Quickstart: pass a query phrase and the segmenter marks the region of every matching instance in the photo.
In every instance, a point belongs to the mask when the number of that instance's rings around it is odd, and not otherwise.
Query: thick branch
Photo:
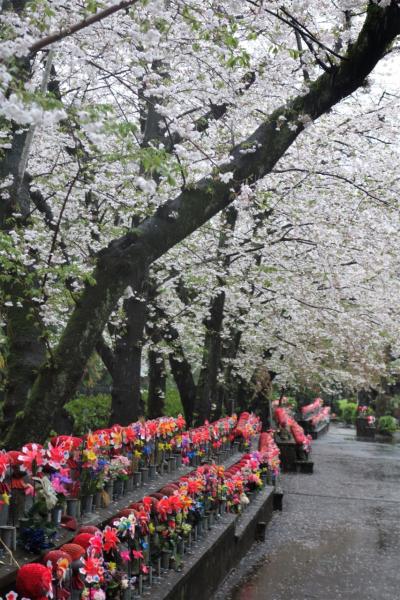
[[[138,0],[123,0],[115,5],[106,8],[89,17],[85,18],[77,23],[43,38],[34,43],[30,48],[30,53],[34,54],[46,47],[90,26],[121,10],[126,9],[138,2]]]

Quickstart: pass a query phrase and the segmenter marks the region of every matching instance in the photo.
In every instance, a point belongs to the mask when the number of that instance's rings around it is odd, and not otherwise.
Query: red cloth
[[[30,563],[22,566],[18,571],[16,581],[16,588],[19,594],[33,600],[46,600],[52,592],[52,572],[50,568],[38,563]]]
[[[80,558],[85,554],[85,548],[84,548],[78,544],[74,543],[68,543],[61,546],[60,550],[61,550],[65,552],[70,556],[72,561],[78,560]]]

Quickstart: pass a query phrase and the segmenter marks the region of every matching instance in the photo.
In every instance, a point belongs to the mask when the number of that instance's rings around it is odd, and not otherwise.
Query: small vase
[[[141,574],[140,573],[137,580],[138,588],[138,592],[139,596],[142,596],[143,592],[143,575]]]
[[[133,474],[128,477],[129,478],[125,481],[124,492],[126,494],[131,493],[134,489],[134,481]]]
[[[156,474],[156,465],[152,464],[153,465],[149,465],[149,479],[151,480],[155,478]]]
[[[76,518],[79,516],[79,502],[78,498],[67,498],[67,515]]]
[[[2,525],[4,526],[0,526],[0,538],[4,544],[8,548],[12,551],[16,551],[16,528],[13,526]]]
[[[221,516],[225,514],[226,510],[226,500],[221,500],[219,504],[218,511]]]
[[[202,532],[203,534],[207,534],[208,530],[210,529],[209,524],[209,519],[208,515],[206,515],[203,517]]]
[[[180,538],[177,545],[177,549],[178,553],[181,557],[184,555],[185,551],[185,542],[183,538]]]
[[[98,510],[102,508],[102,491],[98,491],[94,494],[94,498],[93,502],[95,510]]]
[[[56,505],[52,510],[51,515],[51,520],[53,524],[57,527],[60,526],[61,522],[62,514],[63,510],[62,506],[61,506]]]
[[[107,482],[106,483],[104,489],[106,493],[107,493],[111,500],[113,499],[114,487],[114,482],[115,481],[111,480]]]
[[[181,453],[177,453],[175,456],[176,460],[176,465],[178,469],[182,467],[182,457]]]
[[[208,527],[210,530],[213,526],[215,522],[215,514],[213,510],[209,513],[208,517],[209,521],[208,523]]]
[[[26,517],[22,517],[24,518],[19,519],[18,526],[19,531],[21,531],[24,529],[28,528],[30,520]]]
[[[124,491],[124,481],[123,479],[119,479],[117,478],[114,482],[113,496],[115,500],[119,498],[123,495]]]
[[[141,468],[140,471],[142,475],[142,484],[144,484],[148,483],[149,472],[148,468],[144,467],[145,468]]]
[[[4,504],[0,506],[0,526],[2,526],[7,525],[9,517],[9,504]]]
[[[25,517],[27,510],[26,505],[27,497],[23,489],[14,489],[11,496],[10,505],[3,505],[3,509],[7,506],[8,509],[7,514],[7,520],[10,513],[11,513],[11,522],[15,525],[18,523],[19,519]],[[1,526],[7,524],[7,521],[1,522]],[[1,512],[0,514],[0,519],[2,519]]]
[[[93,509],[93,502],[94,496],[93,494],[89,494],[81,498],[81,513],[84,514],[91,513]]]
[[[136,471],[133,475],[134,484],[135,488],[140,487],[142,479],[142,475],[140,471]]]
[[[170,568],[170,564],[171,552],[168,550],[162,550],[161,555],[161,567],[163,570],[167,570]]]

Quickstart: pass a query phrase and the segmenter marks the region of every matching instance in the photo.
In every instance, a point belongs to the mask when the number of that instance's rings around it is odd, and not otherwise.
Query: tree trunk
[[[34,270],[16,261],[12,266],[3,270],[2,298],[12,302],[12,306],[4,305],[7,339],[6,366],[7,370],[5,396],[1,429],[2,435],[7,434],[17,415],[24,408],[31,388],[46,357],[46,348],[43,322],[38,313],[37,307],[30,298],[31,291],[38,283]],[[13,228],[22,228],[24,220],[29,220],[30,208],[29,178],[21,172],[21,163],[27,136],[27,130],[18,133],[14,130],[11,148],[5,152],[4,157],[0,162],[0,179],[4,180],[10,175],[13,181],[8,193],[0,196],[0,228],[7,233]],[[20,213],[23,219],[15,217],[13,213]]]
[[[171,351],[168,357],[171,371],[180,396],[186,422],[190,427],[192,424],[195,405],[196,391],[196,387],[191,367],[186,357],[180,338],[179,332],[168,320],[168,315],[164,312],[162,308],[154,304],[155,313],[155,317],[159,334],[166,344],[170,347]]]
[[[217,383],[220,364],[221,352],[221,332],[224,313],[225,292],[220,292],[211,300],[210,315],[206,322],[206,331],[204,343],[202,365],[197,386],[196,399],[196,418],[198,424],[203,423],[205,419],[211,419],[212,401],[216,402],[217,396]]]
[[[175,351],[169,357],[170,368],[180,395],[181,402],[183,407],[185,419],[189,427],[193,425],[193,417],[195,405],[196,393],[196,387],[190,365],[185,356],[182,350],[178,351],[175,345]]]
[[[211,300],[209,316],[205,323],[206,329],[203,353],[202,365],[197,386],[196,403],[196,411],[199,424],[205,420],[211,418],[212,408],[212,403],[215,402],[217,409],[218,397],[218,377],[221,365],[221,358],[222,344],[221,335],[224,316],[225,298],[226,296],[224,290],[219,290]],[[228,271],[230,263],[230,258],[222,252],[226,249],[229,243],[230,235],[234,230],[237,219],[237,211],[235,207],[228,207],[223,216],[223,224],[218,246],[217,259],[222,262],[222,267],[224,271],[224,275],[218,278],[218,285],[222,287],[225,283],[225,276]]]
[[[241,377],[239,377],[237,383],[235,391],[235,395],[233,396],[234,402],[234,412],[239,415],[242,412],[250,409],[250,404],[253,392],[254,391],[252,385],[247,381]]]
[[[275,373],[269,371],[267,367],[261,366],[255,370],[251,382],[251,386],[253,389],[253,393],[251,401],[250,409],[258,415],[262,421],[263,431],[268,430],[271,426],[271,405],[273,388],[272,387],[272,382],[275,377]]]
[[[124,307],[126,315],[126,328],[117,341],[113,363],[112,408],[110,419],[110,425],[117,423],[124,426],[135,421],[144,414],[144,408],[141,396],[141,364],[144,329],[147,315],[146,300],[132,297],[124,301]]]
[[[121,238],[114,241],[98,255],[97,266],[94,273],[96,285],[87,285],[62,335],[52,361],[44,365],[33,387],[23,415],[15,422],[6,439],[7,444],[14,446],[32,439],[39,441],[45,438],[53,425],[53,417],[73,395],[81,379],[86,363],[92,352],[118,299],[132,280],[140,281],[144,271],[149,265],[232,202],[244,181],[251,185],[270,172],[304,128],[302,117],[306,114],[312,121],[330,110],[334,105],[360,87],[400,31],[400,8],[393,2],[384,8],[370,2],[362,30],[345,58],[325,72],[315,81],[310,83],[309,90],[276,109],[248,138],[232,149],[230,162],[220,168],[222,172],[232,172],[232,180],[226,184],[213,174],[184,189],[179,195],[160,206],[154,214]],[[255,148],[253,153],[242,153],[243,148]],[[283,127],[276,127],[281,117],[285,118]]]
[[[18,412],[23,409],[36,376],[46,357],[46,348],[44,340],[40,336],[41,331],[36,322],[32,317],[32,306],[27,301],[22,303],[22,307],[14,306],[8,309],[6,314],[7,330],[7,379],[3,409],[3,419],[2,430],[5,434],[13,422]]]
[[[147,414],[149,419],[154,419],[165,414],[166,379],[167,381],[165,361],[163,353],[156,348],[149,350],[148,354],[149,372],[148,401]]]
[[[239,380],[234,371],[232,362],[236,357],[239,350],[242,333],[240,329],[234,327],[230,327],[229,332],[230,333],[228,342],[222,347],[222,359],[227,361],[224,370],[223,383],[218,385],[218,404],[215,418],[219,418],[222,413],[222,409],[224,408],[227,414],[232,414],[236,409],[235,405],[238,392]]]

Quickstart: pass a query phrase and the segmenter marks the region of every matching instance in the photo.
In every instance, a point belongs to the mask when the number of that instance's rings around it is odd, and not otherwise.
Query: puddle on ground
[[[313,537],[302,542],[296,541],[281,546],[274,552],[267,556],[255,574],[231,595],[231,600],[308,600],[369,599],[368,590],[373,589],[376,582],[376,572],[373,578],[373,568],[368,569],[368,551],[387,548],[387,541],[383,536],[377,541],[370,528],[364,529],[350,525],[332,530],[316,531]],[[365,592],[360,591],[365,587]],[[376,599],[376,595],[370,597]],[[367,564],[365,569],[365,559]]]

